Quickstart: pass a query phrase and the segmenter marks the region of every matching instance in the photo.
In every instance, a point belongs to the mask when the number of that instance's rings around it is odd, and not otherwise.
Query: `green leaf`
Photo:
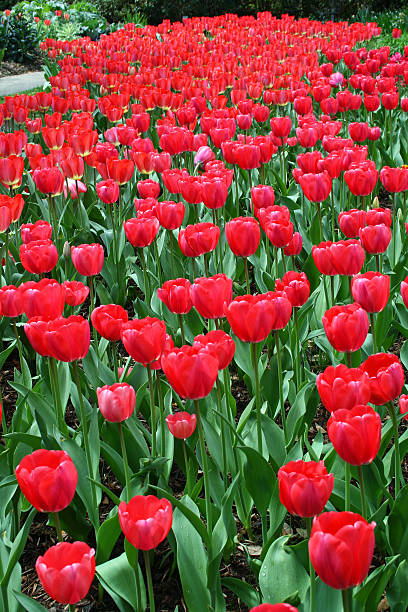
[[[226,577],[221,579],[221,584],[226,588],[232,592],[250,608],[260,605],[260,597],[255,588],[250,585],[242,580],[230,577]]]
[[[407,520],[408,512],[408,485],[405,485],[400,491],[395,501],[394,505],[388,518],[388,531],[389,541],[392,549],[395,554],[401,554],[404,559],[408,560],[408,524]]]
[[[362,586],[360,586],[354,595],[355,598],[363,604],[365,610],[376,610],[381,597],[391,576],[395,574],[396,560],[398,559],[399,555],[389,558],[384,566],[382,565],[374,570],[368,577]]]
[[[399,565],[390,586],[387,590],[387,598],[392,612],[405,612],[408,608],[408,591],[407,587],[408,581],[408,564],[406,560],[403,560]]]
[[[146,595],[144,585],[143,576],[139,566],[139,575],[141,587],[141,603],[137,599],[137,591],[135,574],[135,570],[129,564],[127,558],[126,553],[125,553],[96,567],[96,573],[102,584],[114,600],[121,612],[129,612],[146,608]]]
[[[121,528],[119,522],[118,515],[117,513],[104,521],[97,532],[97,538],[96,542],[97,546],[96,555],[96,563],[100,564],[108,560],[119,536],[121,532]]]
[[[14,590],[13,591],[14,596],[18,602],[23,608],[27,612],[43,612],[48,610],[38,602],[32,599],[26,595],[18,591]]]
[[[259,583],[264,601],[272,604],[282,602],[297,592],[301,601],[303,601],[309,586],[309,578],[308,574],[290,547],[285,546],[289,536],[282,536],[275,541],[270,547],[261,567],[259,577]]]
[[[265,516],[270,500],[272,491],[276,478],[274,471],[262,456],[255,450],[249,447],[241,447],[240,445],[239,450],[245,454],[246,460],[243,469],[246,487],[253,499],[256,507],[261,516]]]
[[[173,530],[177,543],[177,563],[183,590],[184,599],[189,612],[203,612],[211,609],[210,592],[207,585],[207,555],[199,535],[185,515],[177,508],[174,513],[173,518]],[[187,495],[182,498],[185,507],[198,518],[199,514],[197,507]]]
[[[28,516],[27,517],[23,526],[17,535],[13,543],[10,551],[10,555],[6,571],[1,581],[0,586],[2,587],[7,586],[8,581],[12,572],[20,557],[24,549],[30,529],[33,520],[37,512],[36,508],[32,508]]]

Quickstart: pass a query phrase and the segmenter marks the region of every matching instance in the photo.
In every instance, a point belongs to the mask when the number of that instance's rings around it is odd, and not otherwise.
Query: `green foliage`
[[[14,61],[20,63],[27,63],[33,61],[38,52],[38,38],[36,30],[33,24],[27,16],[13,11],[9,17],[3,18],[0,27],[0,35],[2,42],[4,51],[4,55],[3,59]]]

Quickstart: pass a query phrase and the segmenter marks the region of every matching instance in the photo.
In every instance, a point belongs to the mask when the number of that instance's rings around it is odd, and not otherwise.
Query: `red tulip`
[[[381,440],[381,419],[378,413],[370,406],[362,404],[354,405],[350,410],[341,409],[334,411],[327,424],[327,433],[337,453],[343,460],[352,465],[361,465],[371,463],[375,458],[378,452]]]
[[[220,235],[220,228],[211,223],[207,222],[208,223],[199,223],[195,225],[188,225],[184,232],[184,238],[188,246],[196,257],[212,251],[216,248]]]
[[[78,273],[84,276],[93,276],[100,273],[103,266],[104,258],[104,253],[103,246],[94,242],[93,244],[83,244],[71,247],[71,256],[73,264]]]
[[[210,209],[213,210],[220,208],[224,206],[228,195],[228,188],[225,181],[221,177],[207,178],[203,177],[201,182],[202,192],[202,200],[205,206]]]
[[[404,382],[404,373],[400,361],[396,355],[389,353],[380,353],[369,356],[359,367],[368,374],[370,386],[370,397],[369,401],[375,405],[382,405],[393,400],[400,395]]]
[[[402,299],[403,299],[404,304],[408,309],[408,275],[401,283],[401,287],[400,287]]]
[[[404,167],[402,168],[392,168],[388,166],[384,166],[380,172],[380,179],[384,187],[387,191],[392,193],[396,193],[408,190],[408,169]]]
[[[258,606],[251,608],[250,612],[299,612],[297,608],[289,604],[285,603],[271,604],[265,603]]]
[[[199,346],[205,348],[211,352],[217,357],[219,370],[224,370],[231,362],[235,352],[235,343],[231,336],[220,329],[210,331],[206,334],[199,335],[194,338],[193,346]]]
[[[342,240],[332,243],[329,248],[330,257],[336,269],[338,274],[350,276],[359,273],[364,263],[365,253],[359,240],[351,240]]]
[[[224,274],[218,274],[212,277],[206,277],[196,278],[190,290],[192,303],[202,317],[212,319],[217,319],[225,316],[224,312],[225,308],[232,300],[232,279],[230,279]]]
[[[30,454],[23,457],[15,471],[16,477],[21,490],[31,505],[41,512],[58,512],[66,508],[71,502],[74,496],[78,479],[78,473],[70,456],[64,451],[39,449]]]
[[[109,158],[106,162],[109,178],[115,180],[120,186],[130,181],[134,172],[134,161],[126,159],[121,159]]]
[[[335,350],[342,352],[351,352],[359,350],[363,344],[367,336],[369,327],[369,320],[366,311],[357,303],[340,306],[335,306],[328,310],[322,318],[324,330],[329,341]]]
[[[317,376],[316,383],[321,401],[328,411],[332,413],[340,409],[350,410],[354,406],[358,404],[365,404],[369,401],[371,392],[369,378],[368,374],[359,368],[349,368],[343,364],[336,366],[328,366],[324,371]]]
[[[378,172],[372,163],[365,162],[358,164],[353,164],[349,169],[344,172],[344,178],[350,190],[354,195],[361,196],[366,196],[372,193],[377,182],[378,178]]]
[[[159,230],[160,226],[158,219],[155,217],[142,217],[138,218],[132,218],[125,222],[123,225],[127,239],[135,247],[140,247],[142,248],[150,245],[155,238]]]
[[[38,282],[29,281],[20,286],[23,309],[29,319],[33,317],[40,316],[49,319],[53,319],[62,315],[64,308],[66,297],[66,293],[65,288],[53,279],[44,278]]]
[[[260,238],[260,228],[258,222],[252,217],[238,217],[227,222],[225,226],[225,234],[229,246],[235,255],[243,257],[247,257],[254,254],[259,246]]]
[[[129,418],[134,412],[136,401],[136,396],[134,388],[126,383],[116,383],[111,386],[106,385],[102,387],[97,387],[97,392],[98,406],[104,418],[110,422],[121,422]]]
[[[408,395],[404,395],[406,394],[400,396],[399,401],[399,405],[400,413],[405,416],[403,416],[404,420],[408,420]]]
[[[272,302],[265,293],[257,295],[251,295],[239,296],[232,301],[225,309],[225,313],[232,330],[239,339],[245,342],[257,343],[265,340],[272,330],[275,319],[275,314]]]
[[[172,230],[176,229],[180,227],[183,221],[185,214],[185,205],[181,202],[165,201],[161,201],[156,204],[155,211],[158,219],[161,226],[168,230]]]
[[[112,179],[108,179],[103,181],[96,183],[96,189],[98,197],[103,203],[108,204],[112,204],[118,201],[120,193],[120,189],[118,183]]]
[[[371,313],[383,311],[389,299],[390,289],[390,277],[376,272],[365,272],[367,273],[357,275],[352,278],[351,289],[352,295],[355,301],[359,303],[366,311]]]
[[[21,224],[21,239],[24,244],[35,241],[40,240],[47,240],[51,239],[52,231],[52,226],[46,221],[40,219],[34,223]]]
[[[91,314],[91,320],[92,324],[100,335],[110,341],[118,341],[121,337],[121,330],[124,323],[127,323],[128,319],[128,314],[126,310],[119,305],[113,304],[109,304],[105,305],[102,305],[94,309]]]
[[[46,334],[49,324],[49,320],[39,316],[28,319],[30,320],[23,326],[28,340],[35,352],[42,356],[50,357],[51,355],[47,341]]]
[[[310,294],[310,284],[304,272],[287,271],[283,276],[282,280],[278,279],[275,283],[275,289],[278,291],[283,291],[291,303],[293,307],[300,307],[306,302]]]
[[[304,174],[299,177],[299,183],[307,199],[312,202],[322,202],[329,197],[332,187],[332,180],[330,176],[327,172],[320,172],[322,173],[311,174],[313,173]]]
[[[0,158],[0,182],[4,185],[8,187],[15,189],[21,185],[23,172],[24,172],[24,158],[14,155],[8,157],[4,157]]]
[[[170,431],[175,438],[181,439],[185,439],[189,437],[194,433],[196,426],[196,415],[181,411],[176,413],[171,414],[166,417],[166,422]]]
[[[4,218],[8,218],[7,212],[8,210],[10,220],[8,223],[17,221],[20,217],[24,208],[25,202],[21,194],[18,194],[12,197],[6,195],[0,194],[0,211],[2,211],[2,215]]]
[[[391,240],[392,235],[390,227],[389,227],[383,223],[378,225],[368,225],[359,230],[359,234],[362,244],[366,252],[372,254],[379,254],[385,252]]]
[[[358,514],[350,512],[327,512],[314,518],[309,545],[309,553],[311,561],[316,572],[323,582],[333,588],[345,590],[362,583],[367,576],[373,555],[375,543],[374,528],[375,530],[375,522],[368,524],[366,520]]]
[[[166,337],[166,329],[165,322],[153,317],[146,317],[142,319],[135,319],[123,324],[121,329],[120,336],[126,350],[134,360],[145,365],[150,364],[158,359],[161,355],[164,345]]]
[[[167,352],[163,353],[161,360],[162,368],[170,384],[180,397],[190,399],[200,399],[207,396],[211,391],[218,375],[219,363],[214,354],[201,346],[185,346],[178,348],[174,348]]]
[[[258,185],[251,188],[251,196],[252,202],[254,209],[267,208],[274,205],[275,199],[275,194],[272,186],[266,185]]]
[[[19,316],[23,313],[24,309],[23,298],[23,294],[21,289],[21,285],[18,287],[12,285],[0,287],[0,312],[3,316],[10,317],[14,318]]]
[[[44,555],[39,557],[36,562],[36,570],[42,585],[44,589],[51,598],[63,604],[75,604],[87,595],[95,573],[95,551],[83,542],[61,542],[48,549]]]
[[[42,274],[51,271],[57,263],[58,259],[58,254],[57,249],[51,240],[38,240],[21,245],[19,250],[21,263],[26,270],[32,274]]]
[[[76,306],[81,304],[85,301],[88,296],[89,292],[89,287],[85,285],[79,281],[65,281],[62,285],[65,290],[65,303],[71,306]]]
[[[391,210],[387,208],[386,209],[379,207],[371,209],[366,212],[366,225],[371,226],[384,224],[388,227],[391,227],[392,223],[392,215]]]
[[[32,177],[39,191],[44,194],[52,196],[60,195],[62,193],[64,185],[64,176],[60,169],[56,167],[51,167],[34,170]]]
[[[280,468],[278,472],[279,494],[280,500],[289,513],[305,517],[311,517],[321,513],[329,499],[333,489],[334,482],[334,478],[333,474],[328,474],[323,461],[316,462],[299,460],[289,462]]]
[[[348,211],[344,211],[340,212],[338,219],[341,231],[345,234],[347,238],[357,238],[359,235],[359,230],[366,226],[366,213],[364,210],[352,209]]]
[[[160,184],[152,179],[147,179],[142,181],[138,181],[137,188],[141,198],[146,198],[151,197],[157,199],[160,193]]]
[[[165,304],[170,311],[176,314],[186,314],[191,310],[192,304],[190,292],[191,282],[184,278],[178,278],[176,279],[167,281],[161,286],[163,287],[157,289],[158,298]]]
[[[126,539],[137,549],[142,550],[150,550],[156,548],[167,536],[171,528],[173,519],[173,515],[171,503],[165,498],[159,499],[152,495],[145,496],[137,495],[128,502],[121,502],[118,509],[119,522]]]
[[[369,130],[367,122],[353,122],[349,123],[348,127],[350,135],[354,142],[362,142],[368,138],[368,130]]]
[[[81,316],[77,315],[72,315],[67,318],[61,317],[48,321],[46,326],[44,342],[47,349],[47,354],[58,360],[66,362],[70,362],[84,358],[88,352],[90,344],[90,329],[88,321]]]
[[[303,242],[301,234],[298,232],[294,232],[292,237],[290,241],[287,246],[284,247],[284,254],[287,256],[294,256],[300,254],[301,251],[303,246]]]

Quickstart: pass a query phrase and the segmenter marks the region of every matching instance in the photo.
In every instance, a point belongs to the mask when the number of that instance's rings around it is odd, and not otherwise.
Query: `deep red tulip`
[[[408,275],[401,283],[401,287],[400,287],[402,299],[403,299],[404,304],[408,309]]]
[[[38,240],[21,245],[19,250],[21,263],[26,270],[32,274],[42,274],[51,271],[57,263],[58,259],[58,254],[57,249],[51,240]]]
[[[136,361],[145,365],[150,364],[158,359],[161,355],[164,345],[166,337],[166,329],[165,322],[153,317],[146,317],[142,319],[133,319],[122,325],[120,336],[126,350],[131,357]]]
[[[185,214],[185,206],[183,202],[163,201],[159,201],[155,207],[155,211],[158,219],[161,226],[168,230],[172,230],[176,229],[180,227],[183,221]]]
[[[370,385],[370,397],[369,401],[375,405],[382,405],[393,400],[400,395],[404,382],[404,374],[402,366],[397,356],[390,353],[380,353],[369,356],[359,367],[368,374]]]
[[[354,406],[358,404],[366,404],[369,400],[371,392],[368,374],[359,368],[349,368],[342,363],[337,366],[329,366],[321,373],[316,377],[316,383],[321,401],[328,411],[332,413],[340,409],[350,410]]]
[[[243,257],[247,257],[254,254],[259,246],[260,238],[260,229],[258,221],[252,217],[238,217],[227,222],[225,226],[225,234],[229,246],[235,255]]]
[[[252,202],[254,209],[267,208],[274,205],[275,199],[275,194],[272,186],[268,185],[260,185],[260,184],[251,188],[251,196]]]
[[[21,185],[23,172],[24,172],[24,160],[21,156],[12,155],[8,157],[4,157],[0,158],[0,182],[6,186],[15,189]]]
[[[375,458],[379,450],[381,439],[381,419],[378,413],[370,406],[362,404],[354,405],[350,410],[343,409],[335,410],[329,420],[327,426],[328,435],[337,453],[343,460],[352,465],[361,465],[371,463]]]
[[[142,217],[138,218],[132,218],[125,222],[123,225],[127,239],[133,246],[142,248],[150,245],[156,237],[160,227],[160,223],[156,217]]]
[[[232,300],[232,279],[228,278],[225,274],[218,274],[211,277],[206,277],[196,278],[192,286],[190,291],[192,303],[202,317],[210,319],[217,319],[225,316],[225,309]]]
[[[18,194],[12,197],[6,195],[0,194],[0,212],[2,212],[2,218],[7,217],[7,210],[10,218],[9,226],[10,222],[14,222],[19,219],[22,213],[25,203],[25,202],[21,194]]]
[[[34,170],[33,175],[33,179],[39,191],[44,194],[52,196],[60,195],[62,193],[64,185],[64,175],[58,167],[49,167],[51,168],[46,168]]]
[[[369,524],[361,515],[350,512],[326,512],[313,519],[313,525],[309,542],[309,555],[315,571],[323,582],[333,588],[345,590],[358,585],[364,581],[368,573],[374,552],[375,540],[374,532],[375,522]]]
[[[13,285],[8,285],[0,288],[0,312],[3,316],[10,317],[14,318],[20,316],[24,311],[23,297],[23,293],[21,289],[22,286],[17,287]]]
[[[405,395],[405,394],[400,396],[399,401],[399,409],[401,414],[404,415],[403,418],[404,420],[408,420],[408,395]]]
[[[141,198],[146,198],[151,197],[157,199],[160,193],[160,185],[158,182],[151,179],[145,179],[147,180],[138,181],[137,188]]]
[[[130,181],[132,177],[134,170],[134,161],[126,159],[121,159],[109,158],[106,162],[109,178],[115,180],[120,186]]]
[[[198,345],[207,349],[217,357],[219,365],[219,370],[224,370],[231,362],[235,352],[235,343],[231,336],[222,330],[219,329],[211,331],[206,334],[199,335],[195,337],[193,347]]]
[[[390,289],[390,277],[377,272],[365,272],[367,273],[357,275],[352,278],[351,289],[352,295],[355,301],[359,303],[367,312],[371,313],[383,311],[389,299]]]
[[[99,181],[96,185],[96,189],[98,197],[103,203],[108,204],[112,204],[118,201],[120,192],[119,184],[113,179],[108,179],[103,181]]]
[[[175,413],[171,414],[166,417],[166,422],[169,430],[175,438],[181,439],[185,439],[189,437],[194,433],[196,426],[196,416],[197,415],[182,411]]]
[[[284,254],[287,256],[294,256],[300,254],[303,246],[303,240],[301,234],[298,232],[294,232],[292,237],[288,245],[284,247]]]
[[[70,456],[64,451],[39,449],[24,457],[16,468],[15,472],[17,480],[21,490],[31,505],[41,512],[58,512],[66,508],[71,502],[74,496],[78,479],[78,473]]]
[[[214,354],[201,346],[189,346],[185,345],[180,348],[174,348],[167,352],[163,353],[161,360],[162,368],[170,384],[180,397],[188,399],[200,399],[208,395],[213,387],[218,374],[219,366],[218,360]]]
[[[278,472],[279,494],[280,500],[289,513],[305,517],[311,517],[321,513],[329,499],[333,489],[334,481],[334,475],[328,473],[323,461],[316,462],[299,460],[289,462],[280,468]]]
[[[302,174],[315,174],[319,172],[319,165],[322,160],[322,155],[320,151],[312,151],[297,155],[297,162],[301,172],[298,176],[302,176]]]
[[[362,244],[366,252],[370,254],[379,254],[385,252],[391,240],[392,235],[390,227],[382,223],[378,225],[368,225],[359,230],[359,234]]]
[[[212,251],[216,248],[220,235],[220,231],[219,227],[211,223],[207,222],[208,223],[200,223],[193,225],[188,225],[185,229],[184,234],[184,238],[190,249],[196,257]]]
[[[275,319],[275,314],[272,302],[265,293],[257,295],[251,295],[239,296],[232,301],[225,309],[225,313],[232,330],[239,339],[245,342],[257,343],[265,340],[268,335],[272,331]]]
[[[342,240],[332,243],[329,247],[329,254],[334,266],[336,269],[338,274],[350,276],[359,273],[364,263],[365,253],[359,240]]]
[[[84,171],[84,163],[83,158],[78,156],[74,156],[74,157],[60,161],[60,165],[63,172],[66,177],[75,180],[79,181],[83,177]]]
[[[170,311],[176,314],[186,314],[191,310],[192,306],[190,291],[191,285],[190,281],[184,278],[178,278],[176,279],[167,281],[161,286],[163,287],[157,289],[157,294],[159,298],[167,307]]]
[[[290,133],[292,124],[289,116],[285,116],[283,117],[275,117],[270,120],[271,129],[276,138],[280,140],[283,145]]]
[[[330,248],[334,243],[330,241],[326,241],[328,242],[323,242],[318,245],[313,245],[312,250],[312,256],[315,264],[321,274],[333,276],[339,273],[330,254]]]
[[[103,266],[104,258],[104,252],[102,244],[92,243],[94,244],[83,244],[71,247],[71,256],[73,264],[78,273],[84,276],[93,276],[99,274]]]
[[[353,164],[349,169],[344,172],[344,178],[348,187],[353,194],[359,196],[366,196],[372,193],[377,182],[378,178],[378,172],[374,166],[370,163],[365,162],[358,164]]]
[[[384,187],[387,191],[392,193],[396,193],[408,190],[408,168],[403,167],[401,168],[392,168],[388,166],[384,166],[380,172],[380,180]]]
[[[314,174],[310,173],[301,175],[299,178],[300,185],[307,199],[312,202],[322,202],[329,197],[332,187],[332,180],[330,176],[326,171]]]
[[[44,343],[47,350],[47,354],[60,361],[70,362],[84,358],[88,352],[90,344],[90,329],[88,321],[79,315],[72,315],[67,318],[59,317],[47,322],[45,333]]]
[[[33,223],[21,224],[21,239],[24,244],[35,241],[40,240],[47,240],[51,239],[52,231],[52,226],[46,221],[41,219]]]
[[[50,357],[51,355],[47,341],[46,333],[48,330],[50,320],[40,316],[29,319],[27,323],[23,326],[28,340],[34,351],[40,355]]]
[[[76,306],[81,304],[85,301],[88,296],[89,292],[89,287],[81,282],[79,281],[65,281],[62,285],[65,290],[65,303],[71,306]]]
[[[297,608],[289,604],[285,603],[271,604],[265,603],[258,606],[251,608],[250,612],[299,612]]]
[[[20,290],[22,299],[23,309],[29,319],[33,317],[40,316],[49,319],[53,319],[62,315],[66,299],[66,292],[64,286],[59,284],[56,280],[45,278],[37,282],[29,281],[20,286]]]
[[[129,418],[134,412],[136,401],[136,396],[134,388],[126,383],[116,383],[111,386],[107,385],[97,388],[97,394],[98,406],[104,418],[110,422],[121,422]]]
[[[369,327],[369,320],[366,312],[358,303],[354,303],[341,306],[335,306],[328,310],[322,318],[324,330],[329,341],[335,350],[342,352],[351,352],[359,350],[363,344],[367,336]]]
[[[340,212],[338,219],[340,228],[343,233],[348,238],[357,238],[359,235],[359,230],[366,226],[366,213],[364,210],[352,209],[348,211],[344,211]]]
[[[275,289],[278,291],[283,291],[290,301],[293,307],[300,307],[306,302],[310,294],[310,284],[304,272],[287,271],[283,276],[282,280],[278,279],[275,283]]]
[[[39,557],[36,562],[36,570],[42,585],[44,589],[51,598],[63,604],[75,604],[87,595],[95,573],[95,550],[89,547],[86,543],[77,541],[72,543],[62,542],[48,549],[44,555]]]
[[[159,499],[152,495],[145,496],[137,495],[128,502],[121,502],[118,509],[119,522],[126,539],[138,550],[150,550],[156,548],[167,536],[172,526],[173,514],[171,503],[165,498]]]
[[[387,227],[391,227],[392,223],[392,214],[390,209],[386,208],[376,207],[377,208],[369,209],[366,213],[366,224],[370,226],[377,225],[385,224]]]
[[[365,141],[368,137],[368,132],[369,128],[367,122],[353,122],[349,123],[348,127],[350,135],[354,142],[361,142]]]
[[[124,323],[127,323],[128,319],[128,313],[122,306],[114,304],[108,304],[106,305],[102,305],[94,309],[91,314],[91,320],[92,324],[100,335],[110,341],[118,341],[121,337],[121,330]]]

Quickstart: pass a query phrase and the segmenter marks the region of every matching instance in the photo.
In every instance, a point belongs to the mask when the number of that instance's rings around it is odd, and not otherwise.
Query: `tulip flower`
[[[0,311],[3,316],[14,318],[20,316],[24,311],[23,297],[23,293],[21,289],[22,286],[17,287],[13,285],[8,285],[0,288]]]
[[[35,241],[40,240],[47,240],[51,239],[52,231],[52,226],[46,221],[41,219],[33,223],[21,224],[21,239],[24,244]]]
[[[71,247],[71,255],[73,264],[78,273],[84,276],[92,276],[97,275],[100,273],[103,266],[104,258],[104,253],[103,246],[99,244],[94,243],[92,244],[82,244],[76,247],[74,246]]]
[[[196,426],[196,415],[185,412],[179,412],[168,415],[166,418],[166,422],[170,431],[174,437],[180,439],[184,440],[189,437],[194,433]]]
[[[340,409],[350,410],[354,405],[361,404],[366,404],[370,399],[370,387],[368,374],[359,368],[349,368],[342,363],[337,366],[329,366],[321,373],[316,377],[316,383],[320,398],[323,404],[331,414]]]
[[[369,327],[369,322],[367,314],[359,304],[354,303],[343,306],[335,306],[328,310],[326,312],[322,319],[325,332],[328,340],[335,350],[348,353],[359,350],[365,341]]]
[[[63,286],[53,279],[44,278],[38,282],[30,281],[20,285],[20,289],[24,311],[29,319],[33,317],[40,316],[49,319],[54,319],[62,315],[64,308],[66,297],[66,292]]]
[[[291,514],[295,514],[304,517],[312,517],[322,512],[332,492],[334,483],[334,478],[333,474],[328,474],[323,461],[317,462],[311,461],[307,462],[299,460],[289,462],[280,468],[278,472],[279,493],[280,501]]]
[[[381,439],[381,419],[378,413],[371,407],[367,405],[358,404],[349,409],[340,409],[333,412],[327,424],[327,431],[330,439],[338,455],[349,464],[359,466],[370,463],[374,460],[379,450]]]
[[[38,240],[30,242],[26,244],[22,244],[19,249],[21,262],[25,269],[32,274],[43,274],[51,271],[56,266],[58,259],[58,254],[56,246],[54,245],[52,241],[47,239],[48,240]]]
[[[81,304],[85,301],[88,296],[89,292],[89,287],[85,285],[79,281],[65,281],[62,284],[65,290],[65,303],[73,307]]]
[[[92,311],[91,316],[91,320],[92,324],[101,336],[113,342],[120,340],[122,325],[128,322],[128,314],[126,310],[119,305],[113,304],[108,304],[100,306]]]
[[[289,604],[285,603],[271,604],[265,603],[258,606],[251,608],[250,612],[299,612],[297,608]]]
[[[83,542],[61,542],[49,548],[43,556],[38,557],[35,565],[38,576],[44,589],[51,598],[63,604],[76,604],[87,595],[95,573],[95,550]]]
[[[225,274],[218,274],[212,277],[206,277],[196,278],[190,290],[192,304],[203,318],[214,319],[219,319],[225,317],[225,308],[232,300],[232,279],[228,278]]]

